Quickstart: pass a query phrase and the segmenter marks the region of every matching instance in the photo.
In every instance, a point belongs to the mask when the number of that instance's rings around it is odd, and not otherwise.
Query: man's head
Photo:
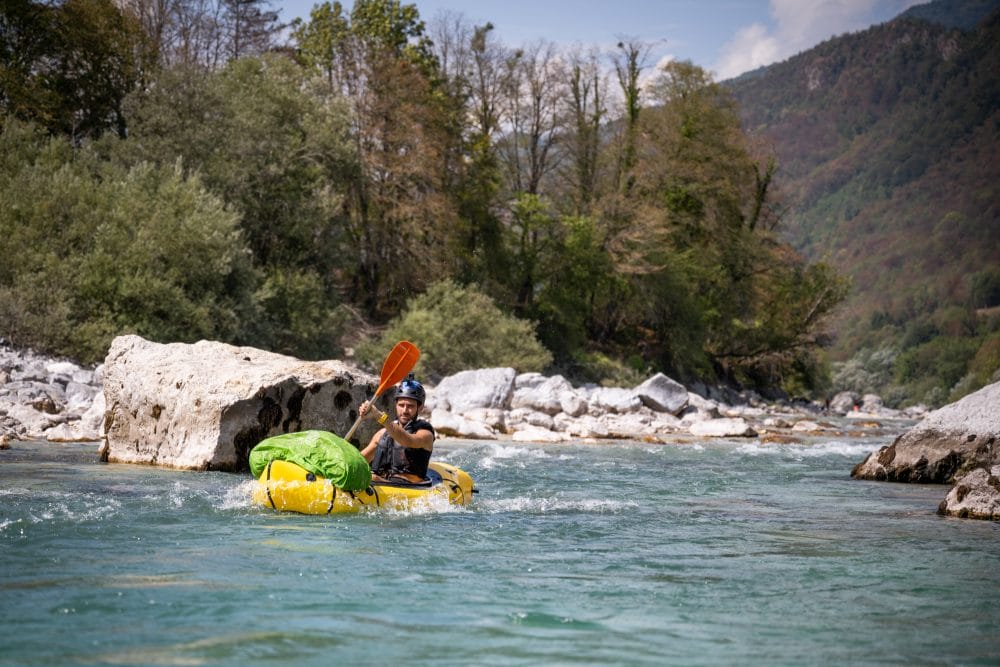
[[[426,398],[426,394],[422,385],[411,376],[401,382],[397,388],[395,393],[396,415],[400,423],[404,425],[416,418]]]

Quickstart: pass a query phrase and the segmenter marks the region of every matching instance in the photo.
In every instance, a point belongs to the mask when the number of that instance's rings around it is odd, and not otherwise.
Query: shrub
[[[533,324],[502,312],[491,299],[474,286],[464,287],[450,280],[434,283],[424,294],[411,299],[404,312],[390,324],[379,340],[366,342],[359,346],[357,354],[361,362],[372,367],[379,367],[385,354],[398,340],[408,340],[417,345],[422,354],[419,366],[423,375],[433,381],[462,370],[492,367],[514,367],[518,372],[541,371],[551,363],[552,356],[538,341]]]
[[[4,268],[0,273],[0,325],[16,344],[33,347],[41,352],[69,356],[86,363],[102,360],[114,335],[133,332],[155,340],[233,339],[250,302],[249,258],[242,243],[237,215],[204,189],[198,178],[184,177],[179,168],[141,164],[130,169],[98,161],[87,145],[71,153],[66,139],[44,139],[9,121],[0,137],[0,153],[10,150],[20,159],[2,162],[0,185],[0,235],[5,244]]]

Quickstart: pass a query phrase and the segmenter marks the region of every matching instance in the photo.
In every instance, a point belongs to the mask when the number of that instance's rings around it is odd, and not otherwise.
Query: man
[[[427,482],[427,471],[436,435],[432,425],[427,421],[419,418],[419,413],[425,401],[426,395],[423,386],[411,376],[396,387],[395,404],[396,419],[390,422],[389,415],[380,411],[368,401],[364,402],[358,410],[362,417],[370,416],[383,426],[373,437],[361,453],[371,466],[374,481],[384,481],[400,483],[421,484]]]

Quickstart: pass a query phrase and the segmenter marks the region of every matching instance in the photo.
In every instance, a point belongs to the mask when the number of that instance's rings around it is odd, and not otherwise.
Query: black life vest
[[[401,473],[409,473],[425,479],[432,451],[426,449],[405,447],[396,442],[386,430],[379,440],[373,458],[371,468],[373,473],[383,477],[388,477]],[[420,419],[414,419],[403,427],[406,432],[413,434],[420,430],[428,430],[436,436],[432,425],[428,421]]]

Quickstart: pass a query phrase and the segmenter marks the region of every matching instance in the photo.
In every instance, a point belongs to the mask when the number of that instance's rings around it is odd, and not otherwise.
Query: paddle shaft
[[[358,417],[348,432],[345,436],[344,439],[349,441],[361,423],[364,417],[360,413]],[[378,390],[370,400],[370,403],[373,403],[379,397],[380,393]]]

